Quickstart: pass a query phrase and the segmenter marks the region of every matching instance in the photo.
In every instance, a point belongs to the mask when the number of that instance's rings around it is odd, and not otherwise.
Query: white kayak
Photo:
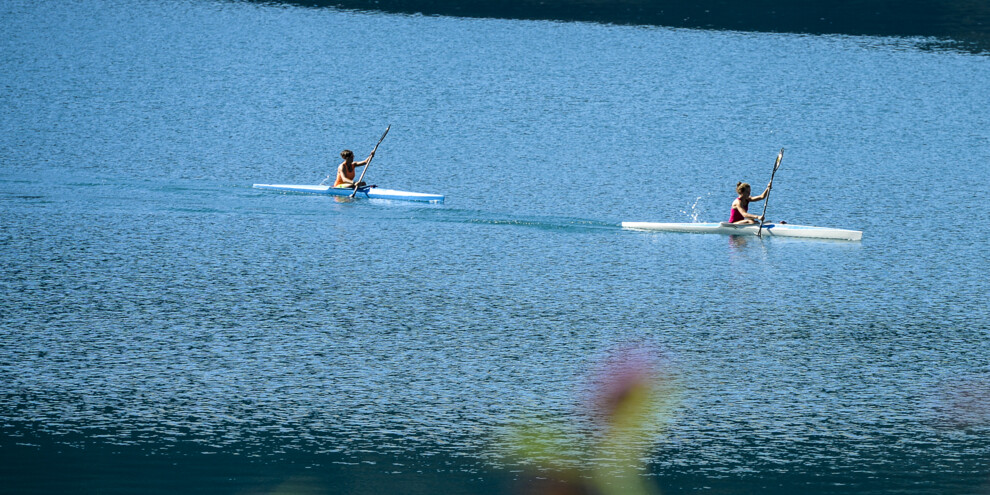
[[[621,226],[627,229],[653,231],[660,231],[698,233],[712,233],[732,235],[756,235],[760,228],[759,224],[749,224],[739,225],[726,222],[712,223],[664,223],[642,222],[622,222]],[[778,223],[765,223],[762,228],[761,235],[784,237],[793,237],[860,241],[862,237],[862,231]]]
[[[358,198],[415,201],[435,203],[443,203],[444,195],[411,192],[380,188],[376,186],[363,186],[358,189],[354,197]],[[291,192],[317,194],[324,194],[338,196],[350,196],[354,191],[350,188],[336,188],[326,185],[295,185],[273,184],[254,184],[253,188]]]

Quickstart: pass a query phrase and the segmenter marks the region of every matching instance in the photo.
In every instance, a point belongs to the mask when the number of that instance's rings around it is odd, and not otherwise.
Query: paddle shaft
[[[785,148],[781,148],[777,158],[772,172],[770,181],[768,186],[767,195],[764,201],[765,201],[759,229],[758,228],[757,236],[761,236],[762,232],[762,228],[765,221],[765,215],[769,200],[769,195],[772,189],[772,185],[775,174],[781,162],[782,156]]]
[[[362,173],[359,178],[355,183],[354,189],[349,197],[353,198],[358,190],[360,184],[363,180],[365,174],[370,166],[371,161],[377,149],[387,134],[390,128],[390,123],[376,145],[373,150],[372,155],[369,159]]]

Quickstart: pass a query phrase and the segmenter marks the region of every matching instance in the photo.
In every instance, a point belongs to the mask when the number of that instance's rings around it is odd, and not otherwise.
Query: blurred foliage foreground
[[[526,473],[522,493],[548,494],[651,495],[658,492],[646,476],[648,459],[655,442],[660,439],[678,401],[678,388],[669,362],[654,348],[648,345],[628,345],[611,352],[592,371],[575,414],[556,418],[541,414],[532,414],[529,419],[509,428],[502,446],[510,462],[523,467]]]

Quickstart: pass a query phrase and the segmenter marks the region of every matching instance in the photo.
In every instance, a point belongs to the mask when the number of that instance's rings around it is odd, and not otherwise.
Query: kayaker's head
[[[345,160],[346,161],[353,160],[354,155],[352,151],[347,149],[344,149],[340,154],[341,158]]]
[[[743,182],[737,182],[736,190],[739,195],[744,196],[748,196],[751,190],[751,186],[747,183]]]

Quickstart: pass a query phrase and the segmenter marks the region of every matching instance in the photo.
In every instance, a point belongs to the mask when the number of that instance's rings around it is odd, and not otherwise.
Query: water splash
[[[699,219],[705,211],[704,208],[699,208],[699,204],[702,199],[706,199],[710,197],[711,193],[705,194],[707,195],[697,197],[693,204],[685,210],[681,210],[681,213],[685,215],[689,218],[691,223],[700,223]]]

